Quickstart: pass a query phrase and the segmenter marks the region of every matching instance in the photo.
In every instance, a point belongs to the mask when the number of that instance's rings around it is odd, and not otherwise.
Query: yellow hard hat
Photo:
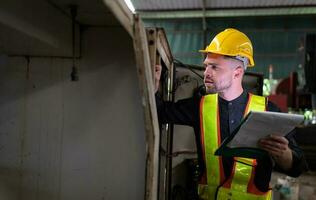
[[[205,50],[201,50],[198,52],[209,53],[213,53],[235,57],[235,56],[248,58],[247,59],[249,60],[248,65],[249,66],[254,66],[253,51],[252,43],[251,42],[249,38],[243,33],[237,30],[232,28],[228,28],[216,35],[211,42],[206,48]]]

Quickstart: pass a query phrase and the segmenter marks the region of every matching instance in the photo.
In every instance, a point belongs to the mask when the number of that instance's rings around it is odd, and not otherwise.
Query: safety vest
[[[203,151],[203,158],[205,163],[206,169],[198,188],[198,194],[201,199],[212,200],[271,200],[271,189],[267,192],[262,192],[258,190],[254,183],[254,179],[257,162],[253,159],[234,157],[234,161],[232,171],[230,177],[225,177],[224,170],[222,164],[222,157],[214,155],[215,151],[221,144],[220,124],[218,100],[218,94],[212,94],[202,97],[200,105],[201,144]],[[244,116],[248,114],[249,111],[266,111],[266,98],[250,94],[244,114]]]

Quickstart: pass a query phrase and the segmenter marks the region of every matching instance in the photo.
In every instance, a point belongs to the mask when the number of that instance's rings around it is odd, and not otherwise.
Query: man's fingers
[[[159,88],[159,84],[161,76],[162,68],[162,66],[160,65],[155,65],[155,70],[154,77],[155,81],[154,79],[155,83],[155,92],[157,92]]]
[[[277,149],[270,147],[272,148],[268,147],[263,147],[262,149],[266,151],[271,155],[279,155],[280,153],[281,152]]]
[[[161,72],[162,68],[161,65],[155,65],[155,71],[157,72]]]
[[[260,148],[266,151],[272,156],[280,156],[282,154],[282,150],[281,150],[278,148],[274,146],[266,144],[260,143],[259,144]]]
[[[259,141],[259,145],[262,146],[267,146],[275,149],[282,150],[286,150],[287,146],[287,144],[277,142],[273,140],[267,139],[262,139]]]
[[[258,141],[258,146],[262,149],[268,152],[277,163],[285,169],[290,169],[292,165],[292,152],[288,145],[288,140],[284,137],[272,135],[266,136],[268,137],[263,138]]]
[[[279,143],[288,144],[288,141],[285,137],[273,135],[269,135],[268,139],[269,137],[270,139],[275,141]]]

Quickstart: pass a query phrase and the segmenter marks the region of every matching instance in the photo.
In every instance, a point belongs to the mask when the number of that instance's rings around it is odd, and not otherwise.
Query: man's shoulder
[[[277,112],[281,112],[280,108],[274,103],[270,101],[268,101],[267,106],[267,111]]]
[[[267,111],[277,112],[281,112],[280,108],[274,103],[268,100],[268,98],[260,95],[250,94],[259,98],[265,98],[267,102],[266,106],[267,105],[266,109],[267,107]]]

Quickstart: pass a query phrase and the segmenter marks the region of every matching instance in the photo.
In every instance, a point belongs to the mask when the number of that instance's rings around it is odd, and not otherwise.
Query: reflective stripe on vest
[[[219,156],[214,156],[214,153],[221,143],[220,127],[218,99],[218,94],[213,94],[202,97],[200,105],[201,138],[201,142],[203,150],[203,156],[206,168],[206,172],[203,177],[205,181],[199,185],[198,192],[201,199],[206,199],[211,200],[215,199],[217,187],[223,184],[223,186],[219,188],[217,195],[217,199],[235,199],[264,200],[271,199],[271,191],[265,193],[258,190],[254,184],[254,179],[256,160],[245,158],[234,158],[234,162],[232,171],[230,176],[226,181],[222,164],[222,158]],[[245,117],[250,111],[265,111],[266,105],[266,99],[263,97],[250,94],[244,114]]]

